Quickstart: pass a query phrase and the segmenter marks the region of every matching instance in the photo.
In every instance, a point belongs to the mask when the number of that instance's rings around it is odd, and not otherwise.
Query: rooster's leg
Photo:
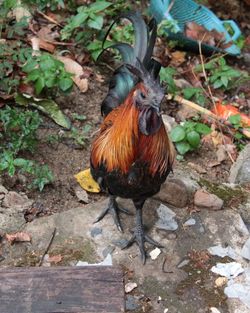
[[[119,207],[117,203],[116,198],[115,196],[110,195],[109,198],[109,203],[107,208],[105,208],[94,222],[95,223],[96,223],[103,219],[106,214],[110,212],[113,217],[114,221],[119,231],[123,231],[121,224],[119,215],[119,211],[125,213],[129,215],[131,214],[127,209]]]
[[[161,245],[146,234],[145,233],[142,218],[142,208],[145,201],[146,200],[142,200],[136,201],[138,200],[133,200],[134,204],[136,208],[136,226],[133,235],[126,245],[121,249],[124,249],[129,247],[135,242],[138,244],[140,251],[143,264],[145,264],[146,258],[146,254],[145,250],[144,243],[147,242],[157,247],[162,248],[162,245]]]

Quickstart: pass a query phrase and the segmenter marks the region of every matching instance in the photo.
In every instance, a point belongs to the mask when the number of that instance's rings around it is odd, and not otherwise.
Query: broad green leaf
[[[196,131],[192,131],[188,133],[186,137],[188,142],[193,148],[197,148],[199,146],[200,142],[200,136]]]
[[[37,80],[40,76],[40,71],[37,69],[35,69],[29,73],[27,77],[28,82],[29,81],[33,81]]]
[[[54,60],[50,57],[50,58],[45,59],[47,60],[41,60],[41,62],[39,64],[41,69],[44,71],[50,70],[51,68],[55,66],[55,64]]]
[[[222,87],[223,83],[221,80],[216,80],[213,85],[214,88],[217,89],[221,87]]]
[[[234,125],[239,125],[241,121],[241,115],[239,114],[235,114],[237,115],[231,115],[229,118],[229,122]]]
[[[205,135],[209,134],[210,132],[211,134],[211,128],[206,125],[201,123],[197,123],[195,127],[195,130],[199,133]]]
[[[221,79],[222,82],[225,87],[229,86],[228,85],[228,78],[226,76],[222,76]]]
[[[66,78],[68,77],[64,78],[63,78],[59,80],[59,86],[61,90],[66,91],[72,87],[73,83],[72,79],[70,78]]]
[[[185,137],[185,131],[183,127],[181,126],[177,126],[171,130],[170,135],[172,141],[174,142],[178,142],[182,141]]]
[[[45,86],[45,82],[44,77],[42,77],[40,76],[36,81],[35,86],[35,90],[37,94],[41,94],[40,93]]]
[[[183,90],[183,94],[185,99],[191,99],[198,91],[199,93],[199,89],[198,88],[188,87]]]
[[[30,162],[29,160],[21,158],[17,158],[13,160],[15,161],[13,162],[15,166],[19,167],[23,167],[28,165]]]
[[[31,59],[31,60],[26,63],[22,68],[23,71],[27,73],[28,73],[35,69],[35,68],[38,64],[36,60]]]
[[[112,3],[105,1],[100,1],[98,2],[93,3],[89,6],[88,10],[89,12],[93,12],[96,13],[102,11],[112,5]]]
[[[92,28],[99,30],[102,28],[103,24],[103,17],[101,16],[96,16],[95,19],[92,19],[88,20],[88,25],[91,29]]]
[[[184,141],[180,141],[182,142],[177,142],[175,145],[178,152],[182,155],[183,155],[192,149],[190,145],[188,145],[190,144]]]
[[[69,119],[62,112],[57,104],[57,103],[52,100],[46,99],[39,99],[31,97],[25,97],[24,95],[18,94],[15,98],[16,103],[20,104],[19,105],[28,107],[29,106],[33,107],[41,111],[45,114],[49,116],[51,118],[59,125],[67,129],[71,129],[71,123]]]

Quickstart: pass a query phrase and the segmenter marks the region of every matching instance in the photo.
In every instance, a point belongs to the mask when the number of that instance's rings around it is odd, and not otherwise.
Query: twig
[[[56,232],[56,228],[54,228],[54,230],[52,234],[49,242],[48,245],[41,258],[38,265],[40,267],[42,264],[45,256],[48,252],[54,239]]]
[[[199,53],[201,61],[202,69],[206,83],[207,83],[207,87],[210,97],[211,100],[213,104],[215,112],[217,113],[215,100],[214,100],[213,96],[208,80],[207,74],[205,69],[203,57],[202,53],[201,44],[202,42],[200,41],[198,42],[199,46]],[[218,123],[218,126],[220,131],[222,135],[223,144],[225,145],[226,144],[225,141],[222,130],[220,123]],[[234,163],[234,160],[230,152],[228,150],[226,151],[232,163]]]
[[[57,26],[64,27],[62,25],[52,18],[48,16],[39,10],[36,11],[46,19],[54,24],[59,25]]]

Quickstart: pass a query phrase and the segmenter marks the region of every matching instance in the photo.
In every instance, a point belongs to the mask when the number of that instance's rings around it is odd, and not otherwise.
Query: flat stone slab
[[[47,248],[51,235],[56,227],[56,235],[48,253],[50,255],[61,255],[62,261],[57,265],[74,265],[79,261],[87,261],[91,263],[101,262],[108,253],[112,253],[112,260],[115,265],[121,265],[125,270],[126,280],[136,282],[138,286],[131,294],[134,298],[134,312],[162,312],[166,309],[172,313],[209,312],[209,307],[215,307],[222,313],[236,313],[233,307],[241,308],[239,300],[226,300],[223,292],[223,288],[219,289],[214,286],[214,282],[218,276],[212,273],[208,269],[190,266],[197,263],[195,259],[182,267],[177,266],[195,251],[205,250],[212,246],[220,244],[224,246],[229,245],[233,248],[238,256],[237,261],[247,265],[240,255],[241,249],[249,236],[248,231],[239,214],[231,210],[211,211],[206,209],[192,215],[196,222],[191,226],[182,226],[191,217],[189,212],[185,209],[172,209],[176,214],[176,220],[179,226],[176,231],[160,230],[156,228],[157,217],[156,210],[161,203],[151,199],[145,203],[144,212],[144,222],[150,235],[164,246],[156,260],[152,260],[148,255],[145,267],[141,263],[139,250],[136,244],[124,251],[120,248],[131,236],[130,230],[134,227],[134,216],[121,215],[121,221],[124,228],[124,234],[118,231],[110,215],[106,216],[100,223],[92,224],[100,212],[107,204],[107,201],[90,204],[46,217],[40,218],[26,225],[24,230],[32,236],[32,244],[21,244],[17,250],[17,245],[9,246],[6,252],[6,258],[0,265],[37,265],[42,255]],[[118,200],[119,204],[134,212],[133,203],[129,200]],[[146,245],[148,254],[154,247]],[[217,259],[215,258],[210,261],[215,263]],[[242,309],[242,313],[247,312]]]

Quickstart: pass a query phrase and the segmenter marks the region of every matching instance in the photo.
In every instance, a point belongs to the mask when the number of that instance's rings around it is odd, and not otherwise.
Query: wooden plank
[[[93,313],[119,313],[124,312],[124,295],[123,274],[121,269],[117,267],[105,266],[89,266],[87,267],[56,267],[48,268],[44,267],[34,268],[4,268],[0,269],[0,313]]]

